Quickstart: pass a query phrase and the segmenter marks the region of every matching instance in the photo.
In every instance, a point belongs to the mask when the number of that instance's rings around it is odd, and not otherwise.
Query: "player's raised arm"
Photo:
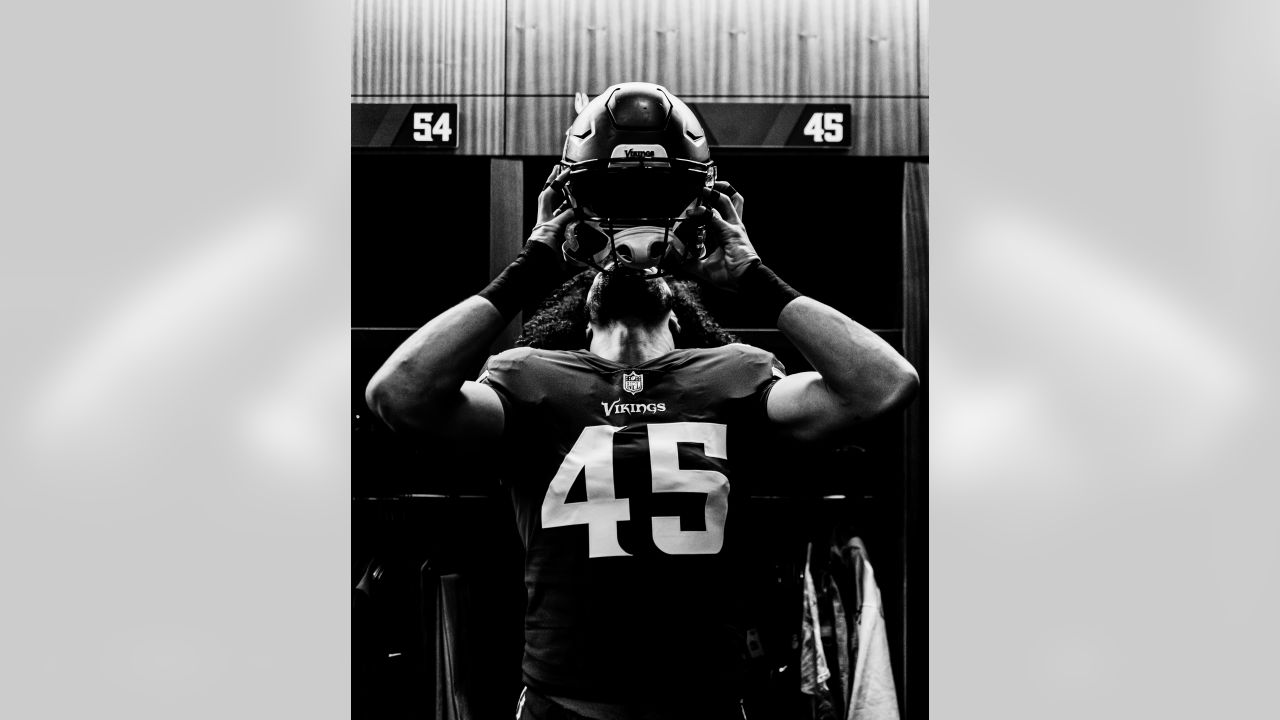
[[[900,407],[913,398],[920,382],[915,369],[887,343],[873,332],[831,307],[808,297],[797,297],[782,308],[777,325],[817,371],[796,374],[779,380],[769,395],[767,410],[770,418],[798,440],[822,440],[837,436],[849,427]]]
[[[749,240],[741,221],[742,197],[726,183],[718,182],[714,191],[706,190],[708,239],[719,244],[709,258],[690,270],[713,284],[739,290],[776,317],[779,330],[796,346],[816,371],[794,374],[778,381],[769,394],[767,408],[769,419],[788,435],[798,440],[819,441],[836,438],[848,428],[906,404],[914,395],[919,383],[918,375],[910,363],[873,332],[828,305],[798,294],[763,264]]]
[[[539,221],[520,255],[487,288],[435,317],[401,344],[374,375],[366,388],[366,401],[371,409],[394,429],[423,432],[439,436],[482,439],[499,437],[504,427],[504,410],[493,388],[468,380],[466,376],[480,366],[492,343],[525,303],[540,299],[563,279],[564,263],[560,248],[565,227],[573,211],[556,212],[563,198],[559,182],[549,182],[539,199]]]

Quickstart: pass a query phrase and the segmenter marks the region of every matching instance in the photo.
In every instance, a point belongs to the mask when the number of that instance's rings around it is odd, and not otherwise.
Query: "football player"
[[[568,131],[563,157],[539,198],[538,222],[519,257],[484,290],[434,318],[401,345],[368,384],[367,402],[395,430],[480,440],[500,449],[526,556],[527,603],[520,720],[566,718],[609,720],[742,718],[738,677],[743,637],[733,622],[735,537],[749,530],[734,521],[745,469],[781,439],[814,443],[837,439],[856,424],[900,407],[911,399],[919,382],[912,366],[874,333],[833,308],[793,290],[761,261],[741,221],[743,197],[717,176],[702,127],[687,106],[659,85],[628,83],[611,87],[587,106]],[[770,353],[737,342],[713,348],[683,347],[669,274],[681,274],[741,294],[794,344],[816,371],[785,376]],[[467,380],[512,316],[562,283],[570,270],[586,265],[597,271],[586,296],[587,327],[580,350],[516,348],[489,358],[478,381]]]

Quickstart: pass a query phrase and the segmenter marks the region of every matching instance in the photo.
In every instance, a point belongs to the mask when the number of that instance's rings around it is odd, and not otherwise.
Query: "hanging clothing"
[[[459,574],[446,574],[439,577],[436,611],[436,654],[435,693],[436,701],[435,720],[472,720],[476,717],[471,708],[463,635],[467,625],[466,608],[468,602],[466,585]]]
[[[812,542],[806,549],[806,561],[803,573],[803,605],[802,638],[800,668],[801,678],[801,692],[813,697],[815,720],[838,720],[827,683],[831,676],[821,638],[821,625],[818,596],[812,573]]]
[[[839,587],[833,572],[826,572],[821,575],[819,594],[819,614],[823,647],[831,675],[827,683],[836,717],[844,719],[850,687],[850,629]]]
[[[856,658],[848,696],[846,720],[899,720],[899,713],[880,594],[864,545],[860,538],[853,537],[843,545],[839,554],[846,570],[851,571],[856,589],[855,626],[851,641],[850,654]]]

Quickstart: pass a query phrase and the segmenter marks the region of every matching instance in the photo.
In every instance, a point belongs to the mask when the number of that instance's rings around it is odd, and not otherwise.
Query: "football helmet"
[[[700,191],[714,184],[717,170],[708,149],[706,132],[688,106],[660,85],[634,82],[613,85],[591,101],[568,129],[561,160],[553,176],[567,170],[564,192],[576,218],[567,228],[563,250],[567,260],[606,272],[620,272],[652,277],[668,274],[685,261],[705,257],[705,229],[697,223],[685,221],[688,212],[701,204]]]

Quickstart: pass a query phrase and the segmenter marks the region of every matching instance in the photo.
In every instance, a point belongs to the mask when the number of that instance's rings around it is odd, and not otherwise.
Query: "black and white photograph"
[[[925,0],[814,0],[695,3],[514,0],[357,0],[354,4],[351,107],[352,401],[352,711],[355,718],[574,720],[881,720],[927,717],[926,516],[928,344],[928,11]]]
[[[1268,718],[1280,639],[1280,462],[1279,367],[1280,168],[1280,3],[1246,2],[926,0],[270,0],[70,2],[5,4],[0,364],[0,556],[6,582],[0,625],[0,718],[499,720],[1015,720]]]

